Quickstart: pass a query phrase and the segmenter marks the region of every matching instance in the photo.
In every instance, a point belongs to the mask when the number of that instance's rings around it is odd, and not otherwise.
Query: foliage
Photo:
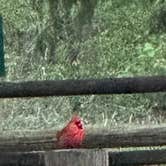
[[[153,33],[161,33],[166,32],[166,18],[165,20],[166,16],[166,3],[159,5],[154,11],[151,17],[152,17],[150,23],[150,32]]]

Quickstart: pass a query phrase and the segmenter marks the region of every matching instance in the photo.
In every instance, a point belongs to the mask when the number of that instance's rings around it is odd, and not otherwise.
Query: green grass
[[[68,46],[70,41],[60,41],[57,46],[56,53],[56,64],[48,64],[45,57],[27,53],[34,48],[36,35],[31,34],[28,39],[25,32],[37,26],[37,17],[35,12],[29,9],[29,14],[25,10],[22,16],[18,14],[14,21],[14,16],[9,17],[10,11],[8,6],[3,14],[6,22],[5,27],[5,37],[6,35],[5,45],[7,73],[7,77],[0,80],[5,81],[41,80],[56,79],[67,79],[72,78],[76,79],[85,78],[104,78],[132,76],[153,75],[165,75],[166,71],[166,42],[166,33],[158,33],[150,34],[150,19],[156,8],[150,1],[123,1],[107,0],[98,3],[91,26],[84,30],[84,34],[82,42],[74,41],[73,47],[77,49],[79,46],[79,54],[77,59],[72,65],[66,57],[69,51]],[[36,129],[40,130],[45,129],[56,128],[64,124],[71,117],[74,112],[78,112],[89,125],[101,125],[101,127],[115,126],[121,124],[156,124],[165,123],[166,107],[166,93],[159,93],[157,94],[113,95],[97,96],[57,97],[22,99],[0,99],[0,131],[9,130],[15,130]],[[18,27],[25,35],[17,37],[13,35]],[[21,7],[16,7],[13,12],[17,9],[22,11]],[[31,13],[33,20],[28,20]],[[17,40],[21,40],[20,44]]]

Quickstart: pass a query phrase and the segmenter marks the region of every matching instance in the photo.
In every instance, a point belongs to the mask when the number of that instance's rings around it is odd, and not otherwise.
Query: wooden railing
[[[6,166],[8,165],[17,166],[15,165],[30,166],[34,165],[37,166],[100,166],[132,165],[155,164],[166,164],[166,125],[162,125],[158,126],[130,127],[126,126],[118,127],[114,129],[96,129],[88,128],[85,141],[84,141],[81,149],[58,150],[55,144],[56,138],[55,140],[56,131],[27,131],[21,134],[25,136],[19,137],[19,131],[15,131],[8,133],[6,132],[1,134],[0,139],[0,165]],[[166,77],[162,76],[160,77],[156,76],[154,77],[119,78],[104,79],[100,80],[75,80],[53,81],[34,81],[17,83],[5,82],[0,84],[0,98],[27,97],[61,96],[68,95],[112,94],[131,93],[160,92],[166,92]],[[155,146],[155,149],[150,149]],[[123,149],[125,148],[131,148],[129,149]],[[141,149],[137,147],[141,147]]]
[[[44,81],[31,81],[15,83],[13,82],[4,82],[0,83],[0,98],[26,97],[36,97],[55,96],[59,96],[80,95],[89,95],[96,94],[94,95],[113,94],[124,94],[139,93],[160,92],[166,92],[166,76],[154,76],[152,77],[145,77],[123,78],[96,79],[80,80],[60,80],[52,81],[54,80]]]
[[[105,166],[118,165],[153,164],[166,163],[166,150],[163,145],[166,145],[166,128],[165,124],[160,126],[143,127],[131,127],[123,126],[123,128],[119,127],[109,130],[93,129],[92,128],[87,131],[86,138],[83,144],[81,149],[58,150],[55,144],[56,139],[55,137],[56,131],[24,131],[26,132],[21,134],[25,136],[18,137],[18,131],[8,134],[10,133],[4,133],[0,138],[0,165],[12,165],[33,166],[35,162],[35,166],[41,165],[46,166],[52,166],[56,165],[61,166],[65,166],[67,162],[69,166],[73,165],[77,160],[77,164],[81,166],[85,165],[89,165],[93,166],[100,165]],[[151,146],[151,150],[147,148]],[[119,152],[119,147],[121,149]]]

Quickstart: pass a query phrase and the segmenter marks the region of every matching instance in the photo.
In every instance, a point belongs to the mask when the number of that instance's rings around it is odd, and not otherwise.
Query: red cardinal
[[[67,125],[67,126],[62,129],[62,130],[57,132],[56,138],[57,138],[56,146],[59,148],[79,148],[81,145],[85,137],[85,130],[83,122],[79,116],[75,115],[74,115],[71,120]]]

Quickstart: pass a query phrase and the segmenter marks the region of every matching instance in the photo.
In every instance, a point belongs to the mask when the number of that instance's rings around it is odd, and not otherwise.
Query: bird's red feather
[[[79,148],[81,145],[85,137],[85,131],[84,124],[80,117],[76,115],[74,116],[73,116],[71,120],[62,130],[57,132],[56,139],[57,137],[56,146],[59,148]]]

